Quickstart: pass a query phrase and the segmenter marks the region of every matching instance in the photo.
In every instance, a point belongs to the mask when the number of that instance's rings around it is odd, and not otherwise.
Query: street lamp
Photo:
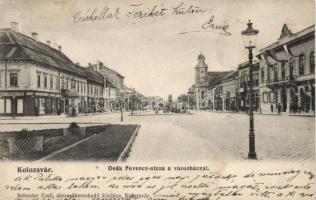
[[[121,116],[121,122],[123,122],[123,105],[124,107],[123,101],[121,96],[120,102],[120,106]]]
[[[258,30],[253,29],[252,24],[249,19],[249,21],[247,24],[247,29],[241,32],[241,33],[245,47],[249,52],[249,75],[250,79],[249,90],[249,101],[250,107],[249,105],[250,112],[249,117],[250,115],[249,123],[250,121],[249,138],[249,149],[248,158],[251,159],[257,159],[255,148],[255,137],[254,126],[253,105],[253,72],[252,74],[253,68],[252,70],[253,64],[253,56],[252,49],[255,48],[256,42],[256,37],[259,32]]]

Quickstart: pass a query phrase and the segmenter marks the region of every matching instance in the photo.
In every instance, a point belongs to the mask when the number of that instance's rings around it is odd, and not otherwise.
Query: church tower
[[[206,63],[205,62],[205,56],[201,53],[200,53],[197,59],[197,63],[198,62],[195,68],[195,84],[199,84],[198,85],[202,84],[202,85],[206,83],[208,80],[208,67]]]

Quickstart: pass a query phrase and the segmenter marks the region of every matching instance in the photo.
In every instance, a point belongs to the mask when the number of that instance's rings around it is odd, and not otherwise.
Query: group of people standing
[[[276,107],[276,109],[279,115],[280,113],[281,115],[281,109],[282,107],[280,103],[278,103]],[[271,103],[270,107],[272,114],[274,111],[274,105],[272,104]]]

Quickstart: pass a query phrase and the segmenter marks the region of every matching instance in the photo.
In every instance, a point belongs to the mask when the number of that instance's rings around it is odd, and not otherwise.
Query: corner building
[[[61,50],[61,46],[56,49],[51,47],[49,41],[45,44],[38,40],[38,33],[32,33],[32,37],[27,36],[18,32],[18,24],[12,21],[11,28],[0,29],[0,115],[19,116],[33,116],[55,114],[67,114],[75,109],[78,113],[78,105],[85,104],[78,101],[86,101],[87,91],[87,80],[85,71],[71,61]]]
[[[309,27],[294,34],[291,31],[286,24],[284,24],[280,36],[276,42],[260,50],[260,52],[257,56],[260,62],[260,79],[259,83],[261,95],[261,108],[263,113],[272,112],[277,112],[277,108],[281,106],[281,112],[292,114],[297,113],[310,114],[314,115],[315,109],[315,63],[314,59],[315,39],[315,25]]]

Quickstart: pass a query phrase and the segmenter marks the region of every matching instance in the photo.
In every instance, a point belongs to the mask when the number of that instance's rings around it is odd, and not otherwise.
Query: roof
[[[125,77],[116,71],[106,66],[101,62],[100,63],[100,70],[105,69],[112,72],[113,73],[117,75],[122,78],[126,78]],[[94,68],[99,64],[90,64],[89,67]]]
[[[88,82],[93,82],[98,84],[102,84],[102,86],[104,82],[104,78],[102,74],[97,71],[92,69],[93,68],[85,67],[80,67],[84,72],[85,70],[85,74],[86,72]]]
[[[201,53],[198,55],[198,59],[202,59],[205,60],[205,56]]]
[[[238,70],[244,69],[249,67],[249,61],[242,63],[238,65]],[[257,61],[256,60],[253,64],[254,68],[253,69],[254,71],[259,70],[259,62]]]
[[[223,77],[222,81],[225,81],[230,80],[236,78],[234,77],[238,75],[238,71],[230,71],[230,73],[228,73]]]
[[[279,47],[283,45],[298,41],[299,40],[304,38],[307,36],[314,35],[315,31],[315,25],[312,25],[294,34],[287,34],[287,37],[281,37],[282,36],[282,32],[284,28],[284,25],[281,32],[281,36],[280,37],[278,41],[273,43],[262,49],[260,51],[259,55],[263,54],[266,50],[271,50]]]
[[[109,88],[116,88],[112,82],[107,79],[106,82],[106,87]]]
[[[55,67],[62,70],[76,74],[80,76],[86,77],[85,72],[78,68],[64,53],[30,37],[21,33],[12,31],[11,29],[0,29],[0,59],[23,60],[29,60],[36,61],[48,66]]]
[[[224,80],[225,77],[232,74],[232,72],[235,72],[233,71],[210,71],[209,73],[208,71],[208,76],[209,86],[207,87],[211,88],[215,87],[215,85],[219,84],[223,80]]]

